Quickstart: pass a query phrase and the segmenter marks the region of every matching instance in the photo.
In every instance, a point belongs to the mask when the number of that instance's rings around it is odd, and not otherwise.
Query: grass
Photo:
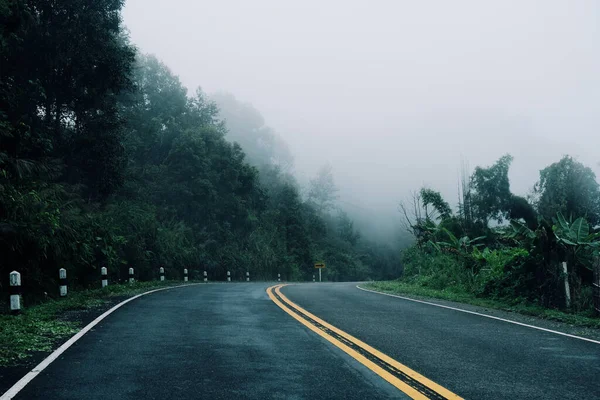
[[[57,342],[78,332],[81,327],[80,322],[61,319],[61,315],[69,311],[79,311],[95,309],[107,304],[119,297],[130,297],[156,288],[180,285],[183,282],[168,281],[164,282],[137,282],[133,284],[111,285],[105,288],[70,292],[67,298],[53,300],[24,309],[20,315],[0,315],[0,366],[9,366],[18,364],[37,352],[50,352]]]
[[[362,285],[365,288],[386,293],[411,296],[446,300],[451,301],[506,311],[519,313],[525,315],[538,317],[543,319],[561,322],[574,326],[600,329],[600,318],[596,318],[588,313],[571,313],[558,310],[545,308],[534,304],[519,303],[515,304],[508,300],[476,297],[475,295],[465,292],[461,292],[449,290],[438,290],[404,282],[398,281],[385,281],[381,282],[373,282]]]

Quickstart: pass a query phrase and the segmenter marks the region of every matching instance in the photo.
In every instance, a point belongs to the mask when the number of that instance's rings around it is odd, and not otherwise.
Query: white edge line
[[[429,305],[452,310],[475,315],[509,323],[526,327],[563,336],[581,340],[597,344],[600,344],[600,341],[595,340],[578,336],[544,328],[506,319],[476,312],[443,305],[434,303],[386,293],[363,288],[356,284],[356,288],[364,291],[401,299],[405,300]],[[0,400],[4,400],[1,397]]]
[[[138,298],[155,292],[182,287],[198,285],[202,285],[205,283],[193,283],[191,284],[174,286],[156,289],[136,295],[117,304],[99,316],[83,328],[63,344],[18,381],[7,391],[0,397],[0,400],[9,400],[16,396],[24,387],[63,353],[100,322],[109,315],[124,305]]]

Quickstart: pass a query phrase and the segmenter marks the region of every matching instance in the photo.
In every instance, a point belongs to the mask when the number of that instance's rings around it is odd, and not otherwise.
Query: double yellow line
[[[273,302],[295,319],[311,330],[339,348],[404,393],[414,399],[461,399],[459,396],[432,381],[354,337],[317,317],[289,300],[280,290],[285,284],[268,287],[267,293]]]

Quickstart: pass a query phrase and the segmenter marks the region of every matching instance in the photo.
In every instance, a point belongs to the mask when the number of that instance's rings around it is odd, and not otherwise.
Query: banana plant
[[[591,268],[593,258],[598,255],[598,250],[600,247],[600,242],[596,240],[600,237],[600,233],[590,233],[590,228],[588,223],[582,216],[573,221],[567,221],[560,212],[554,220],[555,223],[552,228],[557,242],[567,254],[572,254],[575,260],[588,268]]]
[[[441,231],[447,235],[449,242],[440,241],[436,243],[441,247],[452,249],[455,252],[468,252],[470,247],[479,247],[485,245],[482,243],[476,243],[486,238],[486,236],[482,236],[471,239],[467,236],[465,236],[458,238],[451,232],[445,228],[441,228]]]
[[[509,225],[504,232],[504,237],[518,241],[523,239],[527,239],[531,240],[536,237],[536,233],[532,230],[525,224],[519,221],[515,220],[511,220]]]
[[[588,222],[582,217],[577,218],[574,222],[567,221],[562,214],[559,212],[553,226],[553,231],[558,242],[564,246],[598,246],[600,242],[594,241],[600,237],[600,233],[590,233],[590,228]]]

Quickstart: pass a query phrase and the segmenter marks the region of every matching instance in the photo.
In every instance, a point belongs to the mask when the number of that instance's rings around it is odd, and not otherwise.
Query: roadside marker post
[[[165,279],[165,271],[164,267],[160,267],[159,272],[160,277],[160,281],[164,281]]]
[[[564,276],[565,299],[565,302],[566,308],[570,308],[571,304],[570,286],[569,285],[568,275],[567,262],[562,262],[562,269]]]
[[[66,269],[62,268],[60,269],[59,270],[59,287],[60,297],[66,297],[67,295],[67,274]]]
[[[280,273],[276,274],[278,275],[278,282],[281,282],[280,275]]]
[[[312,279],[314,283],[315,281],[315,276],[314,273],[312,278],[314,279]]]
[[[129,268],[129,283],[132,284],[134,283],[134,270],[133,268]]]
[[[207,276],[207,271],[203,271],[204,281],[205,282],[207,282],[208,281]]]
[[[188,269],[184,269],[183,272],[184,276],[183,280],[185,281],[183,282],[188,282]]]
[[[230,271],[227,271],[227,282],[231,282],[231,278]]]
[[[246,273],[246,281],[249,282],[250,280],[250,275],[248,270]]]
[[[107,272],[107,268],[106,267],[102,267],[101,270],[101,282],[102,288],[108,286]]]
[[[9,282],[10,304],[10,310],[11,314],[19,314],[21,310],[21,274],[16,271],[12,271],[9,275]]]

